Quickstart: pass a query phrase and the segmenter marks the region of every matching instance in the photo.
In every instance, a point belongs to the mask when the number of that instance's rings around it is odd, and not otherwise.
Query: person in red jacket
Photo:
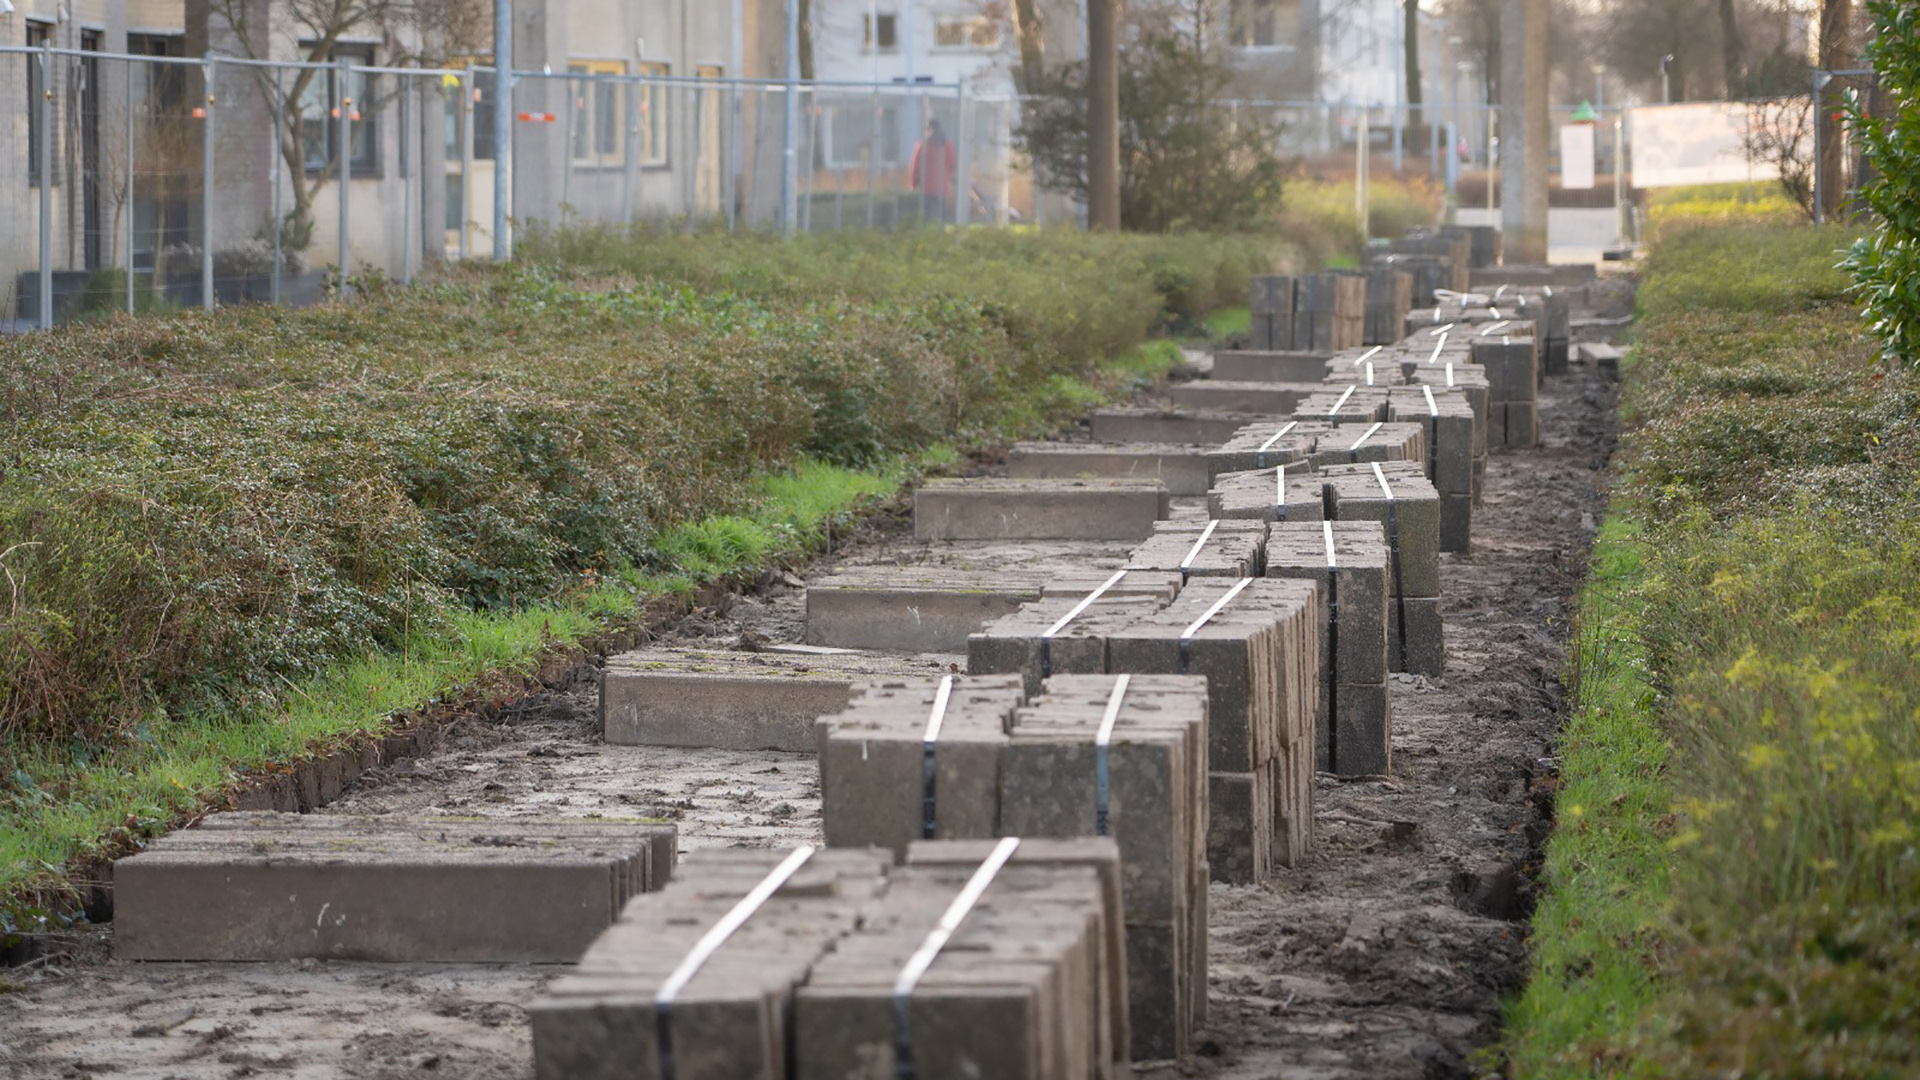
[[[943,222],[949,219],[949,209],[957,172],[957,153],[953,144],[946,138],[938,121],[930,118],[923,139],[915,145],[911,160],[910,175],[912,187],[923,195],[923,213],[929,218]]]

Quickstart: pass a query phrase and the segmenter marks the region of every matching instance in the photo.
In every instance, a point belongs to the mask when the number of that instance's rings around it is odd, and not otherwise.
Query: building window
[[[624,104],[625,100],[624,85],[613,78],[580,78],[570,80],[572,92],[572,159],[578,165],[617,165],[623,163]],[[569,72],[576,75],[621,76],[626,74],[624,63],[617,61],[574,61],[569,64]]]
[[[962,50],[986,50],[995,48],[998,43],[998,26],[993,20],[983,17],[954,17],[937,19],[935,25],[934,44],[936,48]]]
[[[1229,19],[1230,40],[1235,46],[1257,48],[1288,47],[1296,45],[1299,34],[1299,0],[1231,0]]]
[[[154,116],[177,113],[185,108],[187,67],[178,64],[142,63],[133,66],[134,92],[149,114]],[[137,56],[182,57],[186,54],[184,35],[151,35],[129,33],[128,38],[128,52]]]
[[[867,14],[862,16],[863,33],[863,51],[870,53],[875,51],[877,41],[878,52],[887,53],[898,52],[897,15],[889,13],[876,15]]]
[[[828,106],[824,118],[828,129],[825,141],[826,156],[825,165],[830,168],[849,168],[869,165],[869,153],[873,154],[873,163],[887,168],[901,162],[900,114],[898,104],[880,104],[877,109],[872,103],[846,103]]]
[[[667,104],[670,88],[669,84],[644,82],[639,85],[638,162],[644,166],[664,166],[668,164],[667,141]],[[637,66],[640,76],[665,77],[671,73],[669,65],[658,62],[642,62]]]
[[[337,172],[336,160],[342,122],[346,125],[351,176],[378,176],[376,111],[374,99],[378,84],[373,74],[350,67],[343,77],[338,68],[317,70],[300,96],[299,105],[306,168],[310,173]],[[336,44],[326,56],[314,56],[316,60],[332,62],[343,58],[351,65],[372,66],[373,46]],[[313,43],[302,43],[304,51],[314,48]]]
[[[25,56],[27,120],[27,172],[30,186],[39,186],[42,180],[40,169],[41,105],[48,84],[42,70],[42,56]],[[30,48],[40,48],[52,41],[53,25],[27,21],[25,43]],[[58,145],[59,121],[55,111],[49,137],[47,159],[54,183],[58,184],[57,164],[61,152]],[[58,104],[56,100],[53,104],[56,111]]]

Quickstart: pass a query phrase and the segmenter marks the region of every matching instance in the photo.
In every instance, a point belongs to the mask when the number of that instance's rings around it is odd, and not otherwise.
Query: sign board
[[[1595,125],[1591,123],[1571,123],[1560,127],[1561,188],[1566,189],[1592,189],[1595,185]]]
[[[1778,179],[1777,167],[1767,162],[1750,162],[1743,146],[1748,124],[1748,107],[1743,103],[1698,103],[1639,107],[1629,110],[1633,185],[1642,188],[1718,183],[1738,183]]]

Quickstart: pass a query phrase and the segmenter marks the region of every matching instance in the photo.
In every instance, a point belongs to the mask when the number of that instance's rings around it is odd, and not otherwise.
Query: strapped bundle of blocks
[[[810,753],[819,763],[825,849],[695,851],[676,869],[673,825],[631,822],[417,821],[227,814],[120,864],[121,955],[144,959],[578,960],[531,1008],[538,1077],[1100,1080],[1127,1074],[1128,1061],[1190,1056],[1206,1019],[1209,882],[1255,886],[1302,862],[1313,847],[1316,773],[1371,777],[1392,771],[1392,674],[1441,675],[1447,662],[1441,612],[1442,552],[1467,552],[1492,450],[1538,444],[1540,381],[1565,365],[1568,289],[1543,280],[1477,281],[1499,249],[1492,230],[1438,229],[1385,246],[1362,272],[1254,279],[1252,347],[1216,353],[1211,377],[1170,386],[1167,405],[1099,410],[1088,441],[1016,445],[1003,478],[931,481],[914,494],[914,538],[931,548],[1108,544],[1118,558],[849,568],[808,583],[806,641],[765,651],[655,646],[609,659],[602,678],[601,726],[608,743]]]

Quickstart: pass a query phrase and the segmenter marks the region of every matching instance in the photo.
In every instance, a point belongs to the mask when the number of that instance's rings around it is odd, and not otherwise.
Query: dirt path
[[[1601,499],[1596,477],[1612,445],[1612,389],[1596,372],[1579,370],[1551,381],[1542,401],[1544,448],[1493,457],[1471,556],[1445,556],[1448,674],[1440,680],[1394,677],[1394,777],[1343,783],[1321,777],[1321,846],[1310,862],[1267,887],[1212,889],[1212,1009],[1205,1054],[1188,1067],[1145,1070],[1148,1076],[1387,1078],[1470,1075],[1469,1055],[1492,1038],[1501,999],[1522,974],[1527,861],[1543,825],[1534,794],[1559,703],[1565,621]],[[474,965],[256,964],[116,964],[107,927],[84,936],[73,954],[1,976],[0,1077],[232,1078],[526,1078],[532,1070],[524,1006],[558,969]],[[439,755],[370,771],[326,812],[530,816],[668,817],[680,823],[683,848],[820,841],[817,771],[807,756],[606,746],[598,740],[594,684],[585,678],[569,689],[531,696],[489,720],[459,720]],[[803,593],[777,583],[770,592],[688,617],[669,636],[797,640]],[[899,528],[880,525],[835,559],[869,564],[929,558]],[[1090,549],[1075,556],[1090,568],[1117,556]],[[940,559],[982,557],[950,549]]]

